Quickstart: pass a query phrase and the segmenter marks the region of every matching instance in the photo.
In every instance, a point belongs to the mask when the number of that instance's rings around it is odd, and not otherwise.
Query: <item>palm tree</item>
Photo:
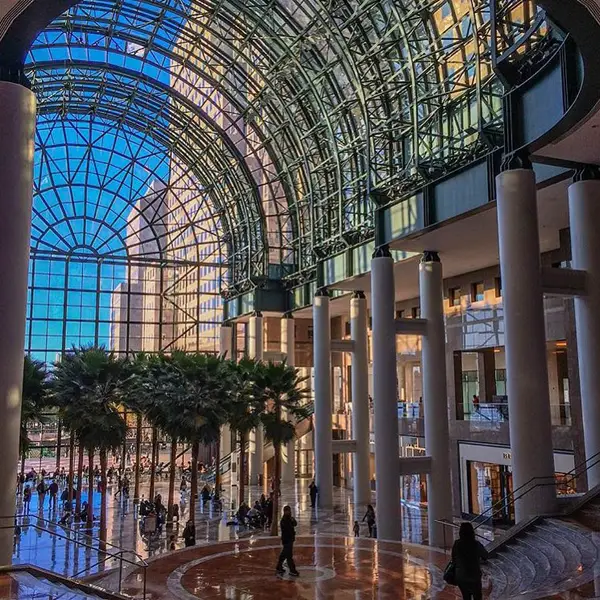
[[[281,447],[294,439],[296,420],[309,416],[306,409],[302,406],[306,397],[306,392],[302,384],[307,380],[299,376],[299,371],[285,362],[277,363],[270,362],[259,365],[258,374],[255,383],[257,396],[261,398],[266,406],[266,411],[261,416],[266,439],[272,443],[274,451],[273,516],[271,530],[271,535],[278,536],[278,523],[281,468]]]
[[[149,355],[143,352],[135,354],[125,365],[128,375],[125,379],[123,393],[122,403],[128,411],[136,414],[137,421],[136,426],[135,461],[134,488],[134,502],[139,502],[140,496],[140,472],[142,439],[143,423],[146,409],[151,402],[152,394],[152,382],[149,381]]]
[[[29,423],[43,421],[43,411],[48,405],[48,388],[47,373],[43,362],[33,359],[27,355],[24,358],[23,385],[21,415],[20,438],[21,466],[21,480],[23,479],[25,464],[25,457],[31,442],[28,436],[27,430]]]
[[[178,437],[192,445],[192,462],[190,508],[190,519],[195,520],[195,505],[197,492],[198,454],[200,444],[213,444],[219,441],[221,427],[227,419],[228,407],[225,400],[229,391],[226,381],[223,377],[226,362],[223,358],[208,354],[186,354],[182,352],[173,352],[172,359],[175,367],[181,374],[183,379],[178,391],[170,400],[170,427],[179,433]]]
[[[231,429],[238,437],[240,461],[239,476],[239,504],[245,500],[245,489],[247,477],[247,456],[246,447],[250,433],[260,424],[260,417],[264,409],[264,403],[261,398],[256,396],[256,380],[260,363],[254,359],[244,357],[239,362],[227,361],[229,372],[227,383],[231,389],[230,403],[228,407],[228,421]]]
[[[54,396],[60,408],[62,420],[69,429],[77,434],[80,445],[88,451],[89,465],[88,529],[93,526],[93,460],[96,449],[100,451],[101,486],[100,540],[106,542],[106,475],[108,451],[118,449],[125,442],[126,426],[119,409],[126,384],[128,373],[123,361],[103,347],[85,346],[80,348],[74,348],[55,363],[54,378]]]

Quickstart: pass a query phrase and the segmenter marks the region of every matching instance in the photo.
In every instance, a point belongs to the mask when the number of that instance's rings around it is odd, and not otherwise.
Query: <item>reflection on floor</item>
[[[313,537],[303,536],[296,539],[295,556],[300,577],[294,578],[288,574],[279,577],[274,571],[280,548],[279,540],[271,538],[258,538],[184,550],[152,562],[147,575],[148,600],[191,600],[199,598],[207,600],[225,600],[242,597],[247,600],[264,600],[278,598],[311,600],[315,598],[396,600],[432,597],[452,599],[458,596],[451,590],[444,591],[442,572],[447,559],[443,552],[416,545],[387,543],[366,539],[321,535]],[[138,571],[125,580],[124,592],[133,595],[140,594],[141,583]]]
[[[117,563],[113,561],[98,565],[98,552],[75,543],[74,539],[92,546],[98,545],[81,532],[76,536],[72,531],[57,524],[59,513],[48,509],[48,501],[42,513],[37,510],[37,494],[33,497],[29,517],[25,521],[22,533],[15,541],[14,563],[32,564],[70,576],[78,575],[84,576],[115,567]],[[352,491],[336,488],[333,511],[312,511],[309,504],[308,481],[300,480],[293,485],[283,486],[281,503],[291,505],[299,521],[298,535],[331,534],[343,536],[352,535],[352,526],[355,520],[361,521],[363,516],[362,507],[358,513],[352,502]],[[111,493],[108,504],[108,541],[118,547],[134,551],[147,559],[167,552],[170,533],[164,532],[158,539],[149,540],[140,534],[136,506],[130,501],[125,503]],[[197,540],[199,544],[242,539],[247,537],[267,534],[247,528],[227,525],[231,518],[231,509],[219,514],[198,503],[196,514]],[[407,541],[419,543],[426,539],[426,517],[420,509],[410,506],[403,506],[404,537]],[[183,548],[181,533],[188,515],[187,497],[180,505],[180,525],[173,530],[178,548]],[[159,481],[155,489],[166,498],[168,485],[167,481]],[[258,499],[263,490],[251,487],[249,495],[253,499]],[[99,495],[95,494],[96,515],[99,505]],[[231,502],[227,497],[223,505],[231,507]],[[363,535],[366,535],[366,524],[362,523]],[[50,530],[54,535],[41,530]]]

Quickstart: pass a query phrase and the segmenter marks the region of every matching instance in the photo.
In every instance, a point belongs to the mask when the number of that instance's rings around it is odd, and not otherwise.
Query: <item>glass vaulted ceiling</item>
[[[84,252],[227,264],[228,276],[220,285],[234,291],[244,290],[275,274],[299,279],[312,277],[319,258],[373,237],[373,200],[379,192],[392,200],[422,183],[501,145],[501,87],[490,69],[490,0],[85,0],[53,22],[37,39],[28,58],[29,74],[39,101],[33,249],[42,252]],[[129,227],[131,210],[140,211],[140,198],[151,198],[140,218],[145,236]],[[516,27],[531,17],[531,2],[513,2]]]

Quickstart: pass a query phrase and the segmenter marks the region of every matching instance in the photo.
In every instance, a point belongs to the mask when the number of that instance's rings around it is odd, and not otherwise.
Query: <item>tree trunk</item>
[[[93,474],[94,466],[94,450],[89,448],[88,455],[89,462],[88,487],[88,513],[86,527],[91,532],[93,528],[93,508],[94,478]]]
[[[141,414],[138,414],[137,419],[136,444],[136,454],[135,473],[134,496],[134,502],[138,504],[140,497],[140,469],[141,453],[142,433],[142,429],[143,419]]]
[[[125,431],[125,435],[123,440],[123,444],[121,460],[121,468],[124,477],[126,463],[127,449],[127,412],[125,409],[123,413],[123,418],[126,426]]]
[[[78,448],[79,452],[78,459],[78,474],[77,481],[76,502],[75,513],[81,513],[81,499],[83,487],[83,478],[84,456],[85,451],[81,443],[79,443]]]
[[[239,437],[240,468],[239,469],[239,505],[241,505],[245,498],[246,474],[246,470],[247,460],[245,448],[246,444],[246,435],[244,432],[240,432]]]
[[[192,445],[191,479],[191,487],[189,511],[189,519],[195,523],[195,510],[198,493],[198,465],[199,445],[199,441],[194,441]]]
[[[106,551],[107,525],[107,453],[106,449],[100,449],[100,456],[101,480],[101,502],[100,525],[100,551]]]
[[[220,467],[221,457],[221,436],[219,435],[216,442],[215,449],[215,493],[219,499],[221,496],[221,471]]]
[[[281,471],[281,445],[278,443],[273,443],[274,453],[274,473],[273,496],[271,534],[273,536],[278,536],[279,505],[279,495]]]
[[[169,475],[168,507],[168,512],[167,523],[172,526],[173,520],[173,513],[174,501],[176,472],[177,468],[176,462],[177,456],[177,439],[173,437],[171,444],[170,470]]]
[[[72,432],[70,435],[69,452],[69,462],[68,485],[68,501],[70,505],[73,501],[74,471],[74,464],[75,442],[75,438]]]
[[[56,470],[60,470],[61,456],[62,434],[62,426],[60,418],[58,421],[57,439],[57,443],[56,466]]]
[[[150,479],[149,501],[154,501],[155,491],[156,463],[157,461],[156,457],[157,451],[158,436],[156,427],[153,427],[152,432],[152,441],[151,458]]]

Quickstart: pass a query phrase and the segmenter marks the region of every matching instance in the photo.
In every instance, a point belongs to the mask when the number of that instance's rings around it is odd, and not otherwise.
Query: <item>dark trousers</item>
[[[311,502],[311,506],[313,509],[316,505],[316,501],[317,495],[316,493],[314,494],[311,493],[310,496]]]
[[[462,594],[463,600],[482,600],[482,585],[481,580],[477,582],[461,583],[460,582],[458,586]]]
[[[292,573],[296,571],[296,566],[293,557],[293,542],[288,542],[283,544],[283,547],[278,559],[277,568],[279,570],[283,568],[283,562],[286,561],[289,569]]]

